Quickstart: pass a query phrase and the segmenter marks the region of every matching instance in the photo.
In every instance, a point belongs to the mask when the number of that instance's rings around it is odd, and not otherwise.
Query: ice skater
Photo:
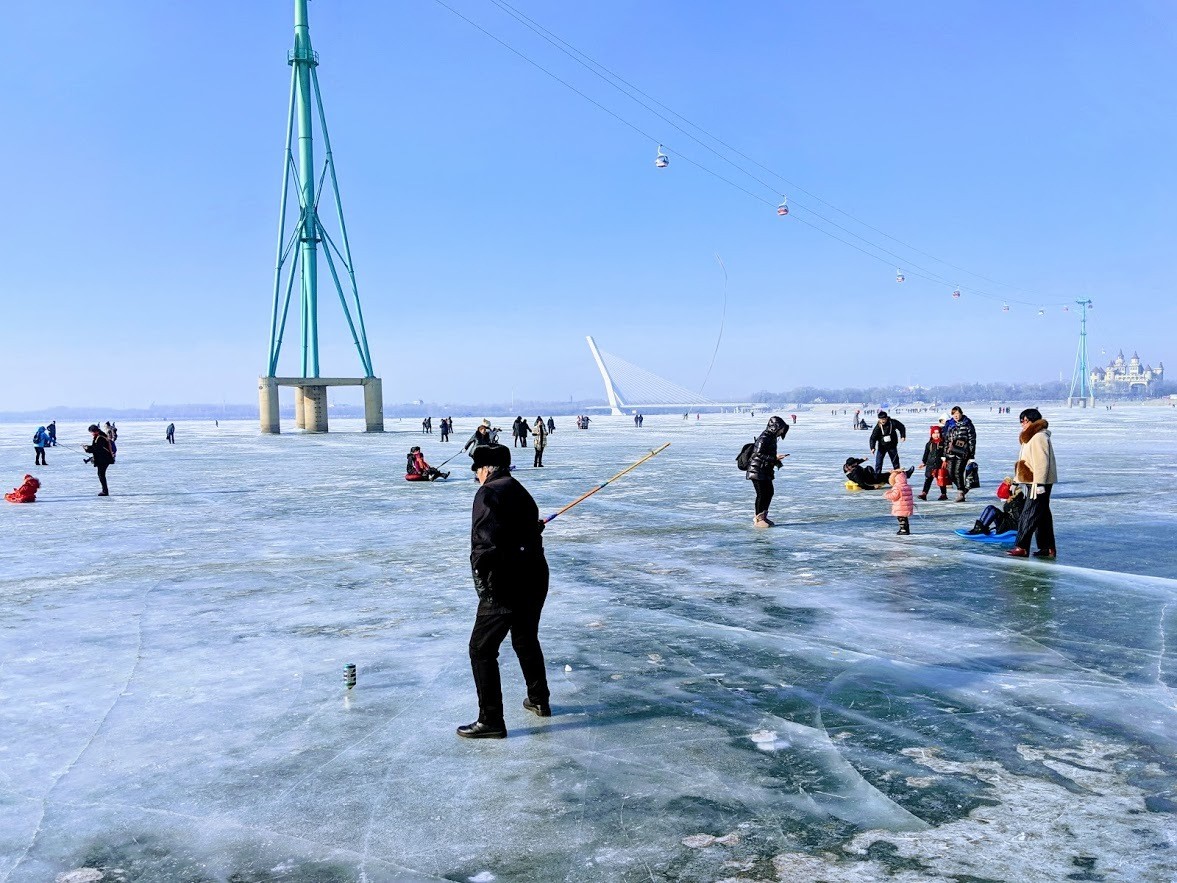
[[[170,422],[167,427],[165,433],[165,438],[168,444],[175,444],[175,424]]]

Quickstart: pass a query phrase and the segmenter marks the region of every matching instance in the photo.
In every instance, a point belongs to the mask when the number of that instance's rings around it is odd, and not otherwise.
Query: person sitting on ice
[[[413,446],[407,456],[405,479],[409,481],[433,481],[448,478],[449,473],[440,471],[427,463],[419,446]]]
[[[996,496],[1005,502],[1000,510],[995,505],[987,505],[973,525],[968,531],[968,535],[994,535],[1017,530],[1026,498],[1021,486],[1013,482],[1012,477],[1006,476],[998,487]]]
[[[41,485],[40,481],[31,475],[25,473],[23,484],[5,495],[6,500],[13,503],[31,503],[36,501],[36,493],[39,489]]]
[[[888,487],[888,474],[878,475],[870,465],[864,466],[865,458],[848,457],[844,464],[843,471],[847,479],[863,489],[878,489]],[[915,468],[914,467],[904,470],[905,476],[910,477]]]

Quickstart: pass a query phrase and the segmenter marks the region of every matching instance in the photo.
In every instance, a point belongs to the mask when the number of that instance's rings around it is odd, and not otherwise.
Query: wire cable
[[[732,153],[773,176],[792,190],[803,193],[825,206],[849,218],[855,222],[909,250],[959,272],[1004,287],[1030,294],[1042,293],[997,280],[947,261],[895,237],[820,197],[733,146],[654,97],[531,18],[504,0],[489,0],[492,4],[551,44],[586,69],[670,125],[746,175],[774,192],[778,189],[752,174],[690,133],[635,96],[635,92]],[[838,227],[850,235],[862,238],[857,234],[843,227]],[[812,212],[835,226],[839,225],[816,213]]]

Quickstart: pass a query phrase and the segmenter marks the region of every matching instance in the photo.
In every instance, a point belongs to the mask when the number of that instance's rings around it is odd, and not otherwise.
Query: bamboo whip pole
[[[671,445],[669,441],[616,474],[601,484],[593,488],[552,514],[543,519],[544,524],[551,522],[560,515],[582,502],[608,485],[633,470],[637,467],[655,456]]]

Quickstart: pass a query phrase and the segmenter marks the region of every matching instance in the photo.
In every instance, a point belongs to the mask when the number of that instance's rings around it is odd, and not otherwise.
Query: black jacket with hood
[[[746,479],[773,481],[776,469],[780,464],[777,458],[777,441],[784,438],[789,428],[779,416],[773,416],[769,420],[766,428],[756,440],[746,475]]]

